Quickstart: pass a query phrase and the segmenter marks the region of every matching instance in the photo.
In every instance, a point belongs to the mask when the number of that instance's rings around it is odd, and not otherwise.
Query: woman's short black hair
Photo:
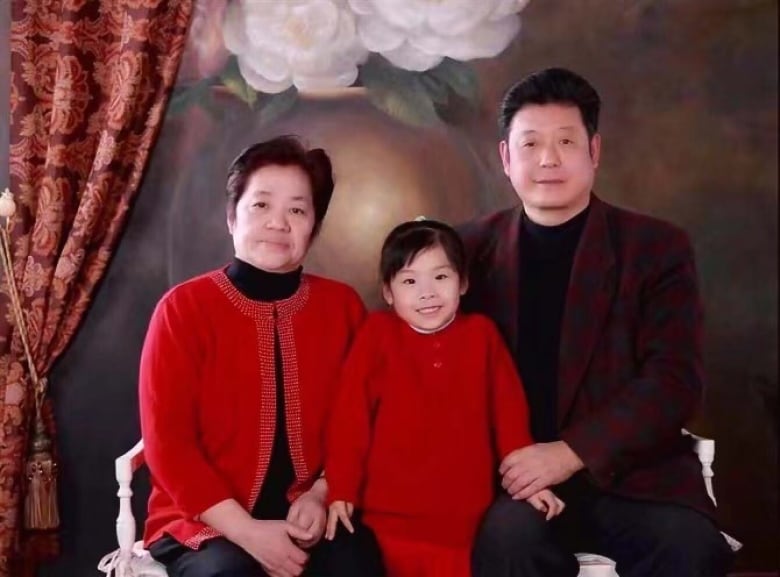
[[[463,241],[455,230],[451,226],[435,220],[422,219],[402,223],[394,228],[385,239],[381,252],[380,265],[380,273],[383,284],[388,285],[398,272],[414,260],[419,253],[427,249],[439,246],[443,249],[451,265],[455,269],[462,281],[466,280],[467,270],[466,252]]]
[[[313,234],[317,233],[325,216],[333,193],[334,183],[330,159],[322,148],[307,149],[302,143],[299,137],[294,135],[285,135],[257,143],[243,150],[230,165],[226,184],[227,210],[228,216],[233,217],[239,200],[245,191],[250,177],[258,170],[268,165],[289,166],[297,166],[307,174],[311,184],[315,221]]]

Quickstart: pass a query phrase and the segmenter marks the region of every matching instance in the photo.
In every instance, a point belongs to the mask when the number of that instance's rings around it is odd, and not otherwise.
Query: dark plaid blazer
[[[686,233],[669,223],[614,207],[593,196],[587,220],[574,258],[562,324],[559,358],[558,422],[560,435],[581,458],[592,481],[607,491],[626,496],[689,505],[711,516],[715,509],[706,494],[700,466],[688,437],[681,435],[681,428],[692,418],[700,403],[703,386],[701,354],[702,316],[693,253]],[[519,242],[522,209],[517,206],[460,226],[470,257],[470,288],[463,300],[464,310],[481,312],[494,319],[516,360],[519,348],[535,335],[518,334],[518,299],[522,297],[522,279],[518,277],[520,259]]]

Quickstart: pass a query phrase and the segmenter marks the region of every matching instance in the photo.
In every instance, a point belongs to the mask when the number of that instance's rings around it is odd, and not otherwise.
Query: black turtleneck
[[[575,252],[588,214],[587,208],[567,222],[554,226],[543,226],[533,222],[523,213],[520,249],[519,338],[518,366],[525,387],[530,409],[532,435],[538,443],[558,440],[557,413],[558,364],[561,328],[569,280]]]
[[[258,301],[268,302],[290,298],[298,289],[301,281],[302,267],[288,273],[271,273],[258,268],[235,257],[225,272],[232,284],[247,298]]]
[[[289,508],[286,492],[296,479],[290,452],[286,424],[283,365],[278,330],[274,327],[274,358],[276,381],[276,422],[273,447],[264,482],[252,511],[252,516],[259,519],[285,519]],[[301,280],[302,268],[288,273],[271,273],[255,267],[235,257],[233,261],[227,268],[226,275],[234,286],[247,298],[258,301],[271,302],[289,298],[298,290]]]

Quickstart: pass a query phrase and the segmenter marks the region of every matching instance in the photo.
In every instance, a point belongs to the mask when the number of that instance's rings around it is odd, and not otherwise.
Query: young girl
[[[358,333],[343,369],[341,387],[332,409],[326,448],[325,473],[329,488],[329,510],[326,538],[333,539],[339,519],[350,532],[353,508],[363,509],[363,520],[374,530],[380,545],[389,577],[469,577],[471,543],[481,517],[494,498],[498,464],[509,452],[531,443],[524,391],[509,354],[493,324],[484,316],[458,314],[460,298],[467,289],[465,253],[461,239],[451,227],[429,219],[401,224],[390,233],[382,249],[380,264],[384,298],[394,311],[372,313]],[[532,496],[528,501],[549,519],[561,512],[564,504],[547,489]]]

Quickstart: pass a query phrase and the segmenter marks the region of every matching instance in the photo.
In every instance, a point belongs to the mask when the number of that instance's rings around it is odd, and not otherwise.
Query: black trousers
[[[218,538],[206,541],[197,552],[185,547],[167,535],[151,545],[149,549],[152,556],[166,566],[169,577],[268,577],[260,564],[241,548],[224,538]],[[322,540],[309,551],[310,557],[303,575],[307,577],[384,577],[379,547],[373,533],[356,518],[352,518],[356,533],[350,534],[340,525],[333,541]]]
[[[577,479],[560,486],[556,492],[566,503],[567,507],[561,515],[548,522],[525,501],[514,501],[504,492],[486,513],[476,539],[472,557],[472,572],[474,577],[576,577],[579,569],[574,552],[585,552],[604,555],[616,561],[616,570],[621,577],[724,577],[733,561],[733,553],[713,522],[701,513],[686,507],[629,499],[603,493]]]

